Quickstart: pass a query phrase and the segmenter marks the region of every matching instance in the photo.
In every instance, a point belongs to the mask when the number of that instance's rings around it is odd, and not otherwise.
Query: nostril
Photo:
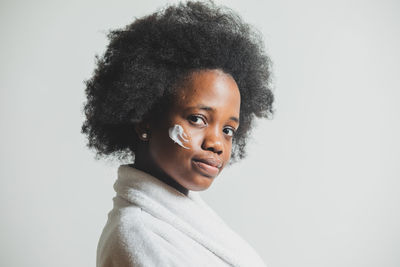
[[[217,149],[214,147],[210,147],[205,150],[207,150],[211,151],[218,154],[218,155],[222,154],[222,150],[221,149]]]

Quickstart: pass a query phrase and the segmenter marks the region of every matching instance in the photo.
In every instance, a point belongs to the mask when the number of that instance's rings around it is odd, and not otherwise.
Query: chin
[[[200,187],[202,186],[194,187],[189,188],[190,191],[204,191],[206,190],[211,186],[209,185],[205,187],[204,186]]]
[[[200,175],[201,176],[194,177],[192,181],[188,183],[186,188],[191,191],[203,191],[209,188],[215,178],[211,177],[208,177]]]

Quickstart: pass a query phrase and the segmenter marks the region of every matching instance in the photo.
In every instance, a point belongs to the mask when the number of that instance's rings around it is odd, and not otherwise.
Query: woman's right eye
[[[190,115],[188,119],[189,119],[190,123],[195,124],[193,125],[205,126],[206,124],[205,120],[202,116],[196,115]]]

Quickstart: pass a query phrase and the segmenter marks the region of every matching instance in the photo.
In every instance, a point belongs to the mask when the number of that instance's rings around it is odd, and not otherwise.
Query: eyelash
[[[199,115],[190,115],[188,118],[190,122],[191,123],[195,125],[201,125],[193,121],[193,119],[199,119],[204,123],[202,124],[207,125],[206,120],[203,116]]]
[[[230,130],[231,132],[231,134],[227,134],[228,136],[233,137],[235,135],[236,131],[236,130],[230,127],[226,127],[228,128],[224,128],[224,132],[226,130]]]
[[[190,115],[188,118],[191,124],[201,126],[206,126],[207,124],[206,119],[201,115]],[[235,135],[236,131],[237,130],[232,127],[225,127],[223,130],[225,134],[226,134],[230,137],[233,137]],[[193,121],[198,119],[199,119],[204,123],[200,124]],[[231,133],[232,134],[226,133],[226,130],[229,130]]]

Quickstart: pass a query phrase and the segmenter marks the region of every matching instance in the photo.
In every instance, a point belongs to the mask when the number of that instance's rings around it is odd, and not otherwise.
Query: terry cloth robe
[[[249,245],[228,227],[206,203],[202,200],[197,192],[189,191],[188,196],[150,175],[127,165],[121,165],[118,170],[118,178],[113,186],[117,194],[113,199],[114,206],[108,215],[108,219],[99,241],[97,249],[97,267],[121,267],[144,266],[148,267],[179,266],[185,267],[198,266],[243,266],[250,267],[265,266],[261,259]]]

